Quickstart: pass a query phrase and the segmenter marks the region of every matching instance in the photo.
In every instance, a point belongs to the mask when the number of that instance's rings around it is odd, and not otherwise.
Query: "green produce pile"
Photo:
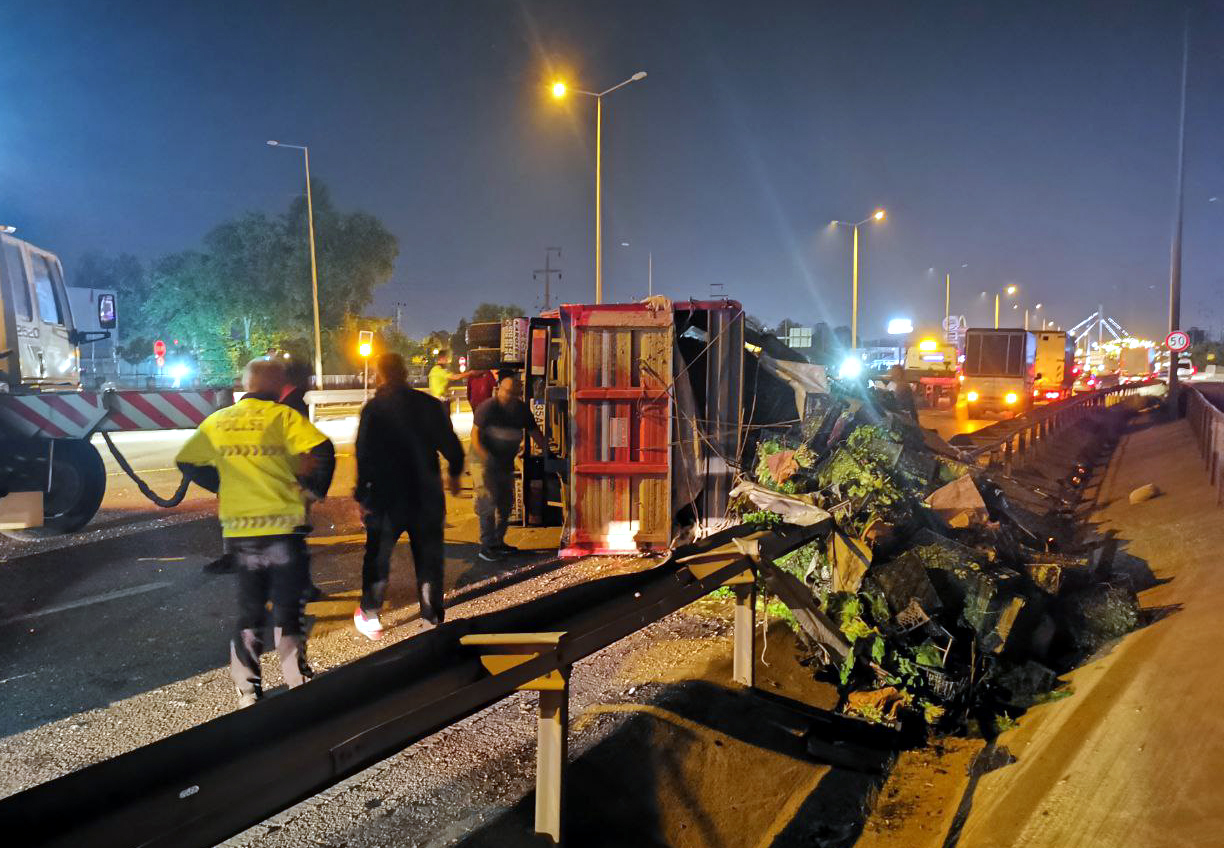
[[[1007,498],[1008,480],[970,465],[960,453],[898,411],[889,392],[835,388],[828,395],[810,396],[801,425],[774,431],[758,443],[751,476],[760,487],[807,500],[833,515],[837,529],[826,538],[784,556],[776,563],[805,583],[821,609],[854,647],[845,661],[824,667],[843,691],[842,710],[860,718],[893,724],[915,721],[943,731],[963,731],[974,722],[986,734],[1008,725],[1019,712],[1056,692],[1058,674],[1137,626],[1139,605],[1130,584],[1099,573],[1090,554],[1069,545],[1058,551],[1047,531],[1068,503],[1051,495],[1044,515],[1030,501],[1022,508]],[[732,507],[741,522],[772,526],[782,518],[741,497]]]

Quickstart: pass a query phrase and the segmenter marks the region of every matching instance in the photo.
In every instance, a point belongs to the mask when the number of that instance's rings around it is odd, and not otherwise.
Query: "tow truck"
[[[55,254],[12,236],[12,227],[0,230],[0,533],[21,539],[55,536],[80,530],[95,516],[107,488],[105,465],[90,438],[97,433],[194,428],[214,410],[233,402],[229,390],[172,391],[83,391],[80,378],[80,347],[109,337],[116,325],[117,311],[113,293],[97,297],[99,331],[81,330],[69,304],[61,261]]]

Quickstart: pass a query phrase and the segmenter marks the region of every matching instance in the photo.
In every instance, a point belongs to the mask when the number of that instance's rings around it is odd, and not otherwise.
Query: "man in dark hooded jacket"
[[[354,613],[355,628],[369,639],[381,639],[383,629],[379,617],[388,584],[392,551],[401,534],[408,533],[414,561],[422,619],[434,626],[443,621],[443,540],[445,501],[438,457],[441,453],[448,462],[448,481],[451,494],[458,496],[465,455],[441,401],[407,386],[407,370],[402,357],[392,352],[380,356],[375,364],[377,387],[374,397],[362,409],[356,443],[357,483],[354,495],[362,511],[367,535],[362,574],[363,589],[360,604]]]

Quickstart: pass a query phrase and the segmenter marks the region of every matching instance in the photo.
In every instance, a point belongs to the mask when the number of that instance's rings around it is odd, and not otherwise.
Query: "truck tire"
[[[502,353],[500,348],[475,348],[469,350],[467,367],[472,370],[493,370],[499,368],[502,363]]]
[[[469,348],[501,348],[501,322],[473,323],[467,327],[466,340]]]
[[[6,531],[6,535],[16,539],[29,540],[52,537],[74,532],[82,528],[93,518],[101,504],[106,488],[106,471],[100,454],[88,440],[67,439],[54,441],[51,476],[52,484],[49,492],[44,493],[44,526],[17,531]]]

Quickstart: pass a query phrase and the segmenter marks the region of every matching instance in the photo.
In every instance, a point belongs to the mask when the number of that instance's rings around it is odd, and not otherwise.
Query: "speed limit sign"
[[[1190,340],[1187,333],[1179,330],[1176,330],[1169,333],[1165,342],[1166,346],[1170,351],[1179,353],[1187,350],[1190,346]]]

